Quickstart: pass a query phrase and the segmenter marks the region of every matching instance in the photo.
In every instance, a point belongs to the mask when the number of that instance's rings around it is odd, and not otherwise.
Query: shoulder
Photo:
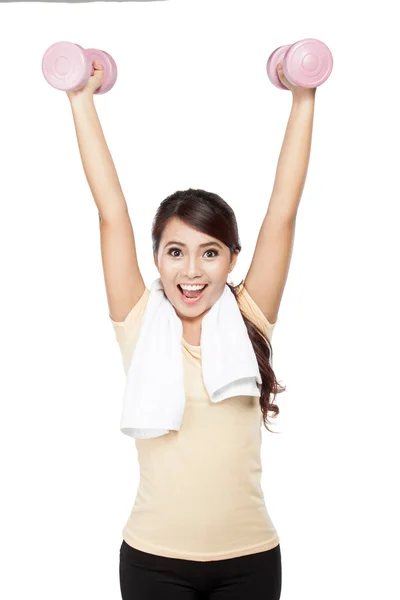
[[[270,339],[276,323],[270,323],[265,315],[252,298],[249,293],[243,282],[241,282],[237,287],[236,285],[237,301],[241,310],[250,321],[260,328],[263,333]]]
[[[138,337],[142,321],[151,291],[146,287],[142,296],[132,308],[124,320],[120,322],[114,321],[109,316],[109,318],[114,330],[116,339],[120,348],[124,367],[126,373],[129,366]]]
[[[141,297],[132,308],[124,320],[125,321],[114,321],[109,317],[112,324],[116,330],[128,327],[135,324],[138,320],[144,313],[150,294],[150,291],[146,286]]]

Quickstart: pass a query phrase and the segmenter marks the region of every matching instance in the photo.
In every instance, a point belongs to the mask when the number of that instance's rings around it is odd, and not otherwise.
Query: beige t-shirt
[[[188,344],[182,337],[182,347],[186,401],[184,416],[180,429],[156,438],[135,439],[140,469],[140,480],[134,505],[122,533],[123,539],[131,546],[148,553],[175,558],[204,561],[232,558],[272,549],[279,544],[279,537],[267,511],[260,482],[262,469],[260,452],[262,416],[258,397],[237,396],[212,404],[204,386],[201,367],[201,347]],[[121,352],[125,373],[128,372],[150,291],[147,287],[141,298],[122,323],[111,320]],[[250,320],[260,326],[264,334],[270,339],[275,324],[270,323],[242,285],[238,299],[239,306]]]

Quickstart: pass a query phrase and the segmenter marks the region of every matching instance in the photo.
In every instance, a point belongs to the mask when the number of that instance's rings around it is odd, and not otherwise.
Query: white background
[[[118,63],[119,79],[110,93],[95,98],[96,106],[125,193],[135,233],[140,267],[147,286],[158,276],[152,258],[150,226],[158,204],[177,189],[200,188],[220,194],[235,209],[243,249],[232,278],[234,284],[245,278],[272,189],[276,166],[291,106],[291,94],[270,84],[264,67],[273,49],[311,36],[326,42],[334,56],[333,75],[317,90],[311,160],[298,215],[293,257],[273,339],[275,373],[288,390],[275,398],[282,411],[272,426],[277,435],[263,431],[263,487],[267,508],[280,536],[283,574],[282,600],[393,599],[400,598],[398,484],[399,353],[398,278],[399,126],[398,35],[393,3],[333,2],[330,8],[318,1],[170,1],[162,2],[71,4],[5,4],[0,6],[1,88],[0,160],[1,354],[1,563],[0,596],[9,600],[36,597],[43,599],[120,599],[118,568],[122,529],[133,505],[139,475],[134,441],[118,431],[125,378],[119,351],[109,319],[100,255],[98,214],[83,173],[68,98],[45,83],[41,70],[42,53],[55,41],[66,40],[109,51]]]

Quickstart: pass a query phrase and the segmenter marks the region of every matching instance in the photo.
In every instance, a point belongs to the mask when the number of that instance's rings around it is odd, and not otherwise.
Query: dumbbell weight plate
[[[279,78],[277,72],[277,68],[278,64],[282,61],[285,54],[291,45],[286,45],[278,48],[271,54],[267,62],[267,74],[272,84],[279,88],[285,90],[289,90],[282,83]]]
[[[85,51],[89,62],[92,66],[93,61],[96,60],[104,66],[104,71],[103,82],[101,86],[96,90],[95,94],[103,94],[109,91],[114,85],[116,81],[118,73],[116,64],[114,60],[107,52],[91,48]],[[93,68],[90,73],[93,74]]]
[[[328,47],[322,42],[313,38],[309,38],[300,41],[292,45],[287,52],[284,61],[284,72],[287,79],[294,85],[306,88],[316,88],[326,81],[331,73],[333,65],[333,57]]]
[[[84,49],[77,44],[69,42],[57,42],[48,48],[43,57],[42,62],[42,72],[47,82],[53,87],[59,90],[66,91],[75,91],[83,87],[88,80],[91,74],[92,66],[88,60]]]

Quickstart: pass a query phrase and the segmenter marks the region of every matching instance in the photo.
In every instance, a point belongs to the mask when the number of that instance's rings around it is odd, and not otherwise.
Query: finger
[[[278,72],[278,76],[282,83],[286,86],[287,86],[287,80],[285,76],[282,63],[279,63],[277,71]]]

